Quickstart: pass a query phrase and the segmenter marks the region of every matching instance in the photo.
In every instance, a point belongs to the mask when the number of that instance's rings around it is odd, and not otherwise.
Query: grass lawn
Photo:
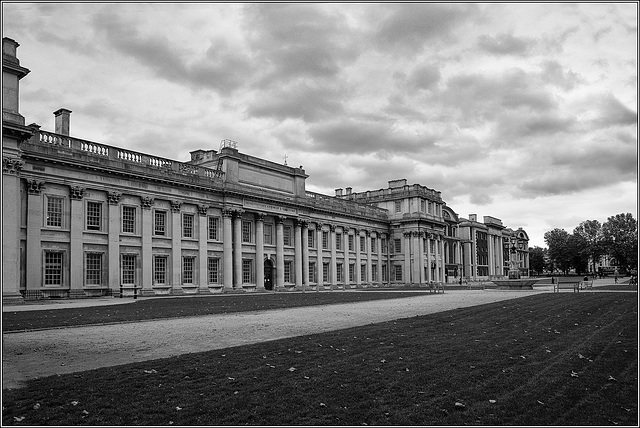
[[[396,291],[363,292],[359,291],[353,292],[332,291],[334,292],[272,293],[186,296],[177,297],[141,298],[133,302],[128,298],[129,302],[119,305],[85,307],[29,311],[3,312],[2,323],[3,332],[84,325],[194,316],[250,311],[269,310],[305,306],[359,302],[383,299],[412,297],[421,291],[402,292]]]
[[[58,376],[29,381],[25,388],[3,391],[3,425],[427,425],[638,425],[637,293],[545,293],[502,302],[330,332]]]

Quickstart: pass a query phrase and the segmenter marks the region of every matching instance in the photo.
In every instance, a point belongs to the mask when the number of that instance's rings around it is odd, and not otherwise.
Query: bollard
[[[134,287],[134,300],[138,299],[137,298],[137,287]]]
[[[123,298],[123,288],[121,285],[120,290],[120,298]]]

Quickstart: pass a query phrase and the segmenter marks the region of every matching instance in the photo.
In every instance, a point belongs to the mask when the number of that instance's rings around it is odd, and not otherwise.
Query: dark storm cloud
[[[428,3],[424,4],[405,4],[400,7],[393,6],[389,9],[390,13],[379,22],[374,37],[374,44],[381,50],[407,53],[419,51],[427,44],[439,39],[446,40],[455,36],[455,31],[470,18],[478,14],[478,6],[471,4],[443,4]]]
[[[330,116],[343,114],[343,107],[340,102],[341,96],[336,89],[325,87],[316,87],[305,84],[297,84],[284,88],[279,88],[275,90],[261,92],[256,101],[248,107],[247,112],[250,116],[274,118],[280,120],[284,120],[288,118],[295,118],[302,119],[308,122],[313,122]]]
[[[428,90],[436,88],[441,78],[441,74],[438,65],[422,65],[413,70],[406,81],[407,89],[411,91],[420,90]]]
[[[480,49],[494,55],[507,55],[524,56],[528,54],[531,48],[535,45],[535,40],[528,38],[519,38],[509,34],[501,34],[494,36],[482,35],[478,37],[477,44]]]
[[[152,70],[156,75],[170,81],[195,89],[207,88],[226,94],[243,85],[244,81],[242,77],[250,68],[247,59],[220,40],[214,40],[204,56],[198,58],[194,61],[189,61],[183,54],[181,46],[174,46],[169,38],[162,34],[146,35],[140,34],[136,23],[113,13],[103,11],[95,15],[93,22],[99,34],[103,34],[106,42],[116,51],[129,57]]]
[[[333,79],[339,74],[344,63],[355,61],[360,53],[358,41],[360,36],[357,31],[348,27],[343,16],[325,10],[321,7],[311,4],[268,4],[246,4],[243,10],[243,23],[248,44],[257,64],[260,64],[260,76],[258,86],[267,87],[300,78]]]
[[[317,124],[310,127],[309,134],[314,141],[313,149],[318,151],[335,153],[352,154],[373,152],[402,154],[419,152],[433,145],[432,136],[421,136],[402,134],[393,132],[392,127],[393,123],[366,122],[350,119],[345,119],[329,123]]]
[[[611,94],[607,94],[607,95],[598,99],[598,104],[595,106],[599,114],[598,118],[595,119],[595,123],[602,126],[627,125],[632,125],[637,124],[638,118],[637,113],[624,106],[616,97]]]

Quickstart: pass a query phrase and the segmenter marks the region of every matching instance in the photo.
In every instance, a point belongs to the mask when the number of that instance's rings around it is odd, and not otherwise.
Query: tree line
[[[615,265],[621,273],[637,273],[638,265],[638,237],[637,220],[629,212],[609,217],[606,222],[602,224],[597,220],[585,220],[575,227],[571,234],[563,229],[556,228],[545,233],[544,238],[548,248],[533,247],[530,251],[530,270],[538,275],[545,271],[553,271],[557,269],[566,274],[573,269],[579,275],[590,271],[594,273],[598,271],[597,264],[601,257],[607,255],[615,259]]]

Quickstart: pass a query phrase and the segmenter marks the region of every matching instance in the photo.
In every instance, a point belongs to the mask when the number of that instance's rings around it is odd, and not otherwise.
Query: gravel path
[[[204,351],[340,329],[489,303],[537,294],[549,290],[538,289],[531,291],[466,290],[387,300],[294,308],[290,309],[192,317],[99,326],[88,326],[28,332],[3,334],[3,389],[21,387],[26,379],[83,371],[98,368]]]

